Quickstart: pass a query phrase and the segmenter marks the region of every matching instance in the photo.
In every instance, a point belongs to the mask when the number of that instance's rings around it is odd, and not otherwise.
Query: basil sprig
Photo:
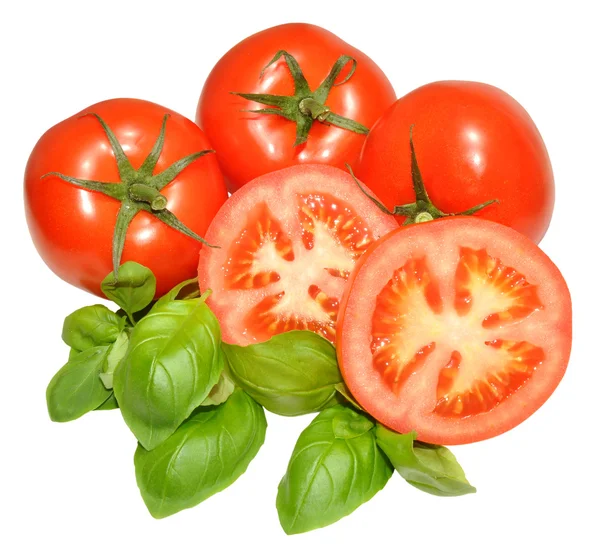
[[[70,348],[68,361],[51,380],[47,390],[48,410],[52,421],[72,421],[91,411],[118,409],[139,442],[134,459],[138,487],[151,514],[159,519],[195,505],[231,484],[243,473],[263,443],[267,426],[263,408],[286,417],[320,412],[300,436],[278,490],[276,503],[281,525],[287,534],[296,534],[329,525],[354,511],[384,487],[395,469],[410,485],[437,496],[456,496],[475,492],[453,454],[445,447],[418,442],[416,432],[402,434],[389,430],[371,418],[354,398],[341,377],[333,345],[310,331],[294,331],[275,336],[265,342],[244,347],[222,343],[219,323],[204,301],[209,293],[200,294],[196,278],[183,282],[154,302],[157,283],[151,271],[133,261],[121,265],[117,282],[111,273],[101,284],[105,295],[121,307],[115,312],[100,304],[79,309],[66,317],[61,337]]]
[[[273,337],[266,342],[244,346],[223,344],[223,348],[229,367],[232,380],[266,409],[274,413],[286,416],[295,416],[315,412],[338,402],[336,386],[342,382],[334,347],[322,337],[309,331],[291,331]]]

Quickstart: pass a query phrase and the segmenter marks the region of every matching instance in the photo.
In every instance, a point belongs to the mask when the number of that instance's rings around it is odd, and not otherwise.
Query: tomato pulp
[[[36,248],[48,266],[59,276],[71,284],[101,296],[100,283],[113,269],[112,250],[115,226],[129,200],[123,203],[103,193],[80,187],[52,173],[59,173],[80,180],[102,181],[116,189],[121,177],[113,147],[96,114],[110,127],[133,169],[134,177],[152,150],[164,124],[164,143],[152,174],[156,177],[182,158],[211,148],[203,132],[190,120],[157,104],[135,99],[114,99],[93,105],[53,127],[42,136],[31,153],[25,173],[25,202],[27,221]],[[150,268],[157,278],[157,296],[161,295],[180,282],[195,276],[198,254],[201,244],[196,240],[160,221],[155,211],[142,211],[134,216],[127,228],[121,262],[132,260]],[[219,208],[227,198],[227,191],[214,154],[209,153],[191,162],[168,182],[159,193],[166,199],[166,211],[175,216],[189,229],[199,235],[203,234]],[[143,178],[141,190],[146,189],[150,176]]]
[[[554,181],[550,160],[542,138],[530,116],[520,104],[506,93],[495,87],[481,83],[457,81],[445,81],[428,84],[413,91],[395,102],[381,117],[368,135],[355,170],[356,175],[371,189],[388,208],[414,201],[409,143],[409,133],[412,125],[416,154],[424,183],[433,204],[446,213],[458,213],[484,202],[495,199],[499,201],[477,212],[477,216],[509,226],[524,234],[538,244],[549,226],[554,204]],[[405,217],[398,217],[400,223]]]
[[[248,100],[230,93],[255,93],[286,96],[295,94],[294,80],[283,56],[269,66],[275,55],[282,50],[293,56],[305,77],[311,91],[315,91],[327,76],[340,56],[348,56],[356,60],[356,69],[348,79],[352,63],[348,61],[323,103],[333,112],[370,128],[396,97],[392,86],[379,67],[367,56],[328,31],[313,25],[294,23],[271,28],[250,36],[235,46],[221,58],[207,78],[198,103],[196,121],[204,129],[217,152],[218,159],[231,191],[236,190],[250,180],[269,172],[302,163],[324,163],[344,169],[344,163],[355,164],[366,135],[315,120],[308,134],[308,141],[296,146],[298,123],[276,114],[254,114],[248,111],[268,108],[268,105]]]
[[[417,431],[418,439],[429,443],[454,444],[474,442],[500,434],[522,422],[543,404],[557,386],[566,369],[571,348],[571,304],[568,288],[558,269],[534,243],[510,228],[475,217],[452,217],[398,229],[372,245],[354,269],[342,304],[338,326],[338,356],[344,378],[351,392],[366,410],[385,425],[399,432]]]
[[[334,341],[339,302],[349,275],[358,259],[374,241],[398,226],[394,218],[383,214],[360,190],[348,173],[325,165],[302,165],[272,173],[256,179],[231,196],[218,213],[206,234],[206,241],[220,245],[222,250],[201,250],[198,271],[201,290],[212,289],[207,302],[219,320],[224,341],[242,345],[264,341],[276,334],[295,329],[308,329]]]

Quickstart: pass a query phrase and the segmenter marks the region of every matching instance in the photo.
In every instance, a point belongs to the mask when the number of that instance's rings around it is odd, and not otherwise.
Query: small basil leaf
[[[122,329],[124,328],[125,321],[103,305],[98,304],[81,308],[67,316],[64,321],[62,333],[62,338],[65,343],[72,348],[79,351],[83,351],[93,347],[110,344],[114,342]]]
[[[473,493],[477,490],[470,485],[466,478],[463,470],[450,450],[442,446],[426,444],[416,441],[416,433],[399,434],[386,428],[382,424],[377,424],[376,429],[377,443],[385,453],[401,476],[409,483],[418,489],[437,496],[458,496]]]
[[[96,411],[107,410],[117,409],[119,408],[118,403],[115,396],[114,397],[114,392],[111,392],[111,393],[108,399],[95,409]]]
[[[74,420],[95,409],[110,397],[111,391],[105,389],[99,377],[109,348],[108,346],[97,346],[84,351],[77,355],[72,357],[69,362],[62,367],[52,379],[49,384],[46,392],[48,410],[51,420],[58,422],[64,422]]]
[[[70,361],[76,356],[81,353],[81,351],[73,348],[70,348],[70,349],[68,357],[68,361]]]
[[[101,282],[101,288],[106,297],[119,305],[130,317],[135,313],[143,309],[152,302],[156,292],[156,279],[151,270],[133,261],[128,261],[120,266],[118,272],[118,280],[115,281],[113,271]]]
[[[157,446],[172,434],[177,428],[208,395],[218,380],[224,365],[220,345],[220,329],[217,320],[202,299],[181,301],[177,300],[154,306],[147,316],[142,319],[132,331],[126,356],[122,359],[113,376],[114,389],[124,420],[142,445],[149,450]]]
[[[194,278],[187,280],[180,283],[173,288],[156,302],[158,305],[176,300],[184,300],[195,299],[200,296],[199,284],[197,278]]]
[[[103,372],[99,376],[106,389],[113,389],[113,374],[118,364],[123,358],[127,352],[129,341],[129,334],[126,328],[119,335],[108,351],[104,366]]]
[[[194,506],[230,485],[245,471],[263,443],[267,426],[263,409],[239,388],[220,406],[199,408],[163,443],[152,451],[147,451],[139,444],[134,457],[137,483],[147,508],[155,518],[162,518]]]
[[[295,416],[318,411],[329,405],[336,395],[336,384],[342,380],[338,366],[334,347],[319,335],[308,331],[292,331],[274,336],[266,342],[244,346],[222,344],[233,381],[242,388],[266,409],[274,413],[286,416]]]
[[[328,525],[351,513],[383,488],[393,472],[393,468],[376,443],[372,421],[348,407],[339,405],[322,411],[301,434],[294,449],[287,471],[278,488],[277,507],[281,525],[287,534],[301,533]]]

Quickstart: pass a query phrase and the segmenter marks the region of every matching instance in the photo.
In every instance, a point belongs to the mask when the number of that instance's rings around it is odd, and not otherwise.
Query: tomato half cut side
[[[508,227],[473,217],[454,217],[406,227],[395,231],[371,246],[355,268],[341,306],[338,333],[338,356],[345,381],[358,402],[380,422],[399,432],[416,431],[420,441],[441,444],[463,444],[493,437],[516,426],[536,411],[549,397],[563,377],[570,355],[572,311],[569,290],[560,272],[547,256],[529,239]]]
[[[232,195],[217,214],[205,236],[207,241],[222,248],[201,250],[198,270],[200,290],[212,289],[207,302],[220,321],[224,341],[241,345],[264,341],[276,334],[292,330],[311,330],[334,342],[339,304],[348,278],[356,262],[372,243],[398,226],[394,218],[383,214],[363,193],[348,173],[325,165],[302,165],[274,172],[253,180]]]

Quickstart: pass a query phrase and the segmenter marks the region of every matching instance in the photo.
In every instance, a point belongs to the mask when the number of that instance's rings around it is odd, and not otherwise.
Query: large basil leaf
[[[289,534],[301,533],[328,525],[351,513],[383,488],[393,472],[393,467],[377,445],[371,420],[348,407],[338,405],[321,412],[301,434],[294,449],[287,471],[278,488],[277,505],[280,522],[285,532]]]
[[[81,308],[75,311],[65,318],[62,333],[62,338],[65,343],[72,348],[79,351],[83,351],[97,346],[110,344],[114,342],[119,334],[124,329],[125,321],[103,305],[98,304]]]
[[[128,352],[116,369],[113,377],[114,391],[125,421],[142,445],[149,451],[168,438],[189,415],[208,395],[218,380],[223,367],[222,354],[220,348],[220,327],[214,315],[202,300],[175,300],[153,308],[134,328],[130,338]]]
[[[101,286],[102,292],[111,300],[116,303],[132,318],[133,314],[143,309],[151,303],[154,297],[156,290],[156,279],[153,273],[147,268],[133,261],[128,261],[120,266],[118,272],[118,280],[115,280],[113,271],[102,281]]]
[[[197,409],[166,441],[152,451],[147,451],[139,444],[134,457],[137,483],[143,498],[151,514],[156,518],[165,517],[197,504],[232,484],[245,470],[263,443],[267,426],[263,409],[239,388],[222,405]]]
[[[102,370],[109,346],[96,346],[71,357],[68,363],[61,368],[49,383],[46,394],[48,411],[51,419],[57,422],[64,422],[74,420],[102,405],[111,395],[111,391],[105,389],[99,377]]]
[[[336,400],[336,385],[342,381],[338,366],[334,347],[319,335],[308,331],[292,331],[277,335],[265,342],[242,347],[234,345],[223,344],[223,348],[230,370],[233,381],[242,388],[269,411],[286,416],[294,416],[319,411]]]
[[[376,428],[377,443],[385,453],[401,476],[409,483],[415,487],[430,494],[441,496],[457,496],[473,493],[477,490],[470,485],[466,478],[463,470],[450,450],[440,445],[432,445],[416,441],[416,433],[399,434],[386,428],[379,423]]]

